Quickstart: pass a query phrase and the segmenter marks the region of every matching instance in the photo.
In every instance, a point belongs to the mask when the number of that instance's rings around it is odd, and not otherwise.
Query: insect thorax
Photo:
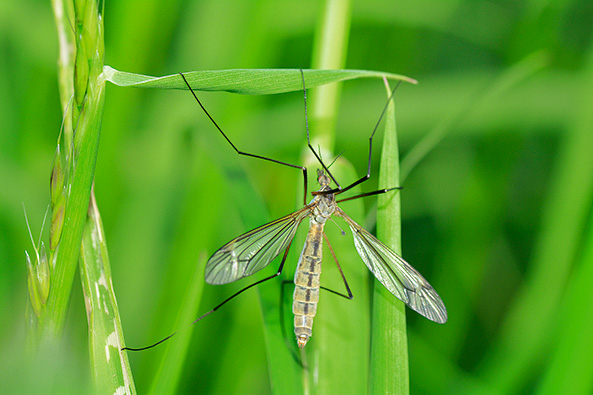
[[[325,194],[321,195],[316,195],[312,202],[317,202],[312,211],[311,220],[320,223],[325,223],[333,214],[336,208],[335,198],[334,194]],[[323,191],[323,190],[328,187],[324,187],[319,191]]]

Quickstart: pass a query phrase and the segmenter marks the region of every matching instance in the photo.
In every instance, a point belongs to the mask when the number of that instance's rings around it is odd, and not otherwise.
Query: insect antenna
[[[333,160],[328,166],[329,169],[337,160],[345,151],[343,149]]]

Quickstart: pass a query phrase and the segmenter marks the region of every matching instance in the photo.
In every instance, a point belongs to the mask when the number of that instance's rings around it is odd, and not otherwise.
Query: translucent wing
[[[311,205],[307,205],[302,209],[252,230],[230,241],[214,253],[207,262],[205,270],[205,281],[211,284],[224,284],[232,282],[253,274],[265,267],[287,247],[293,238],[302,220],[309,216]]]
[[[340,209],[336,208],[335,215],[342,217],[348,224],[353,234],[354,242],[356,248],[363,261],[378,280],[394,295],[415,311],[427,318],[438,323],[445,323],[447,319],[447,311],[441,299],[434,289],[424,278],[421,274],[387,246],[359,225]]]

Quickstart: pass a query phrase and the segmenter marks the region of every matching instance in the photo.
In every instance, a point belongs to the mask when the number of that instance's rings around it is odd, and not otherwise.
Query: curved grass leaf
[[[224,91],[233,93],[253,95],[275,94],[302,90],[302,81],[299,69],[231,69],[227,70],[198,71],[183,73],[193,90],[214,91]],[[180,75],[176,74],[160,77],[155,77],[119,71],[108,66],[104,66],[103,73],[103,79],[119,86],[170,89],[188,89]],[[308,89],[334,82],[360,78],[385,78],[413,83],[418,83],[413,79],[404,75],[364,70],[314,70],[308,69],[303,71]]]
[[[371,333],[370,374],[369,384],[371,393],[392,393],[405,394],[409,393],[409,372],[407,338],[405,304],[394,297],[391,293],[376,280],[374,280],[373,304],[372,309]],[[394,101],[390,100],[385,117],[385,133],[383,143],[379,181],[379,187],[387,188],[401,185],[399,178],[399,160]],[[401,255],[401,225],[400,194],[392,192],[384,195],[380,195],[378,199],[379,203],[377,213],[377,233],[380,239]],[[387,84],[387,96],[392,92]]]
[[[590,280],[593,276],[593,219],[590,213],[590,219],[583,239],[584,248],[582,254],[575,263],[575,270],[571,275],[558,317],[559,329],[556,341],[557,345],[551,353],[543,378],[539,384],[537,394],[547,394],[562,393],[566,388],[570,388],[572,393],[583,394],[593,393],[593,355],[590,351],[593,346],[593,334],[590,330],[593,326],[593,300],[591,296]]]
[[[204,269],[206,261],[206,253],[201,253],[198,263],[195,267],[194,273],[191,275],[192,279],[188,284],[182,304],[179,310],[175,327],[179,327],[181,330],[177,334],[174,340],[167,343],[165,353],[160,362],[157,373],[154,378],[151,388],[150,393],[157,394],[171,394],[176,392],[189,348],[193,332],[191,327],[182,327],[193,320],[197,316],[202,294],[204,282],[202,281]]]
[[[92,194],[87,220],[82,239],[80,271],[87,312],[87,317],[89,329],[89,338],[90,364],[97,390],[103,393],[135,394],[136,392],[127,353],[120,351],[124,345],[123,332],[119,312],[111,278],[111,271],[103,227],[99,212]]]

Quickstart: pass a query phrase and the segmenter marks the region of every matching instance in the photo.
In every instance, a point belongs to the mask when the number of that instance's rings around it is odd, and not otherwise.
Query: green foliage
[[[88,321],[90,364],[97,391],[101,393],[135,393],[134,381],[127,354],[120,350],[124,347],[123,338],[123,331],[112,281],[110,263],[102,223],[96,202],[92,198],[82,241],[80,264],[79,267]]]
[[[129,356],[137,392],[277,393],[298,392],[308,384],[291,355],[290,288],[284,305],[285,337],[280,332],[279,281],[257,287],[186,331],[187,317],[205,312],[251,280],[218,288],[198,283],[203,257],[236,235],[293,210],[302,203],[302,177],[298,171],[236,155],[201,112],[187,91],[131,89],[106,84],[104,112],[100,100],[82,110],[85,94],[102,99],[102,85],[88,86],[89,74],[102,72],[102,57],[112,67],[140,75],[173,75],[179,71],[322,68],[322,37],[331,29],[318,2],[235,2],[229,6],[214,0],[187,2],[105,2],[105,48],[97,38],[104,20],[90,19],[92,10],[68,2],[54,22],[50,3],[7,0],[0,7],[3,53],[0,62],[0,179],[4,182],[0,192],[0,313],[0,393],[88,393],[89,383],[116,366],[97,366],[92,344],[110,334],[104,321],[89,332],[83,295],[93,288],[80,286],[76,273],[93,180],[123,333],[128,346],[144,346],[181,329],[169,344]],[[403,84],[396,93],[397,130],[402,161],[401,217],[404,257],[428,279],[445,301],[451,320],[438,326],[406,310],[409,348],[410,391],[428,393],[589,393],[593,384],[591,309],[591,206],[593,187],[591,96],[591,7],[587,1],[539,3],[421,1],[412,3],[373,1],[341,3],[350,19],[335,18],[350,32],[337,45],[341,68],[401,73],[419,80],[418,86]],[[271,96],[244,96],[218,92],[198,92],[200,99],[240,150],[300,164],[305,141],[302,92],[294,79],[290,93]],[[348,380],[366,380],[365,361],[351,359],[342,342],[366,342],[363,314],[369,314],[366,270],[347,236],[328,223],[329,237],[353,290],[355,302],[324,293],[306,361],[313,365],[319,353],[336,353],[324,362],[328,369],[349,364]],[[381,80],[369,78],[343,82],[337,90],[335,136],[325,136],[326,118],[313,115],[328,99],[315,88],[308,92],[312,139],[335,153],[344,152],[335,166],[345,184],[366,172],[367,139],[386,100]],[[20,204],[25,203],[34,235],[38,232],[47,204],[52,206],[51,226],[44,236],[50,266],[55,248],[70,265],[61,275],[50,274],[48,305],[60,318],[40,320],[58,333],[64,327],[61,343],[45,345],[35,357],[25,351],[25,323],[34,325],[37,315],[29,305],[25,248],[36,265]],[[342,208],[373,231],[376,199],[344,203]],[[326,250],[323,281],[340,292],[343,286]],[[375,143],[372,178],[360,191],[377,189],[382,127]],[[303,235],[299,233],[288,259],[285,278],[291,278]],[[390,372],[373,369],[371,375],[388,386],[397,380]],[[58,154],[55,147],[64,109],[70,106]],[[77,119],[85,111],[93,112],[84,134]],[[83,177],[76,182],[71,161],[76,152]],[[330,374],[320,370],[310,373],[325,385]],[[71,183],[74,200],[63,200],[64,186]],[[63,48],[86,48],[78,59]],[[380,324],[369,332],[394,329],[392,324]],[[275,272],[275,262],[259,278]],[[398,302],[386,298],[386,303],[397,309]],[[97,120],[102,119],[100,146]]]
[[[193,90],[214,91],[223,91],[241,94],[259,95],[283,93],[297,91],[302,91],[302,81],[300,71],[296,69],[247,69],[239,70],[196,71],[183,73]],[[161,77],[153,77],[124,72],[105,66],[104,71],[104,79],[120,86],[131,87],[172,89],[187,89],[187,86],[179,74]],[[416,83],[414,79],[404,76],[391,73],[363,70],[305,70],[303,72],[307,88],[315,88],[329,83],[343,81],[357,78],[382,77]]]
[[[370,393],[409,393],[409,374],[407,340],[405,308],[404,303],[394,298],[376,279],[373,283],[373,293],[372,330],[370,368]],[[377,215],[377,236],[396,252],[401,255],[401,201],[399,191],[379,196]],[[385,132],[382,145],[381,168],[379,179],[379,186],[401,186],[400,179],[399,153],[396,129],[395,104],[390,102],[385,115]],[[391,91],[387,85],[387,94],[391,95]]]
[[[103,24],[97,2],[80,0],[72,2],[56,2],[56,18],[60,35],[66,35],[69,39],[61,42],[63,55],[61,68],[73,74],[60,73],[61,93],[68,97],[68,104],[63,108],[64,116],[68,123],[64,122],[64,154],[68,169],[63,169],[59,137],[50,179],[52,215],[52,225],[50,229],[50,246],[54,247],[49,254],[52,268],[49,298],[39,319],[37,331],[40,338],[57,337],[61,335],[70,298],[72,284],[81,248],[82,236],[90,198],[98,152],[104,97],[104,84],[98,80],[103,64]],[[72,29],[71,20],[76,20],[74,31],[61,29]]]

